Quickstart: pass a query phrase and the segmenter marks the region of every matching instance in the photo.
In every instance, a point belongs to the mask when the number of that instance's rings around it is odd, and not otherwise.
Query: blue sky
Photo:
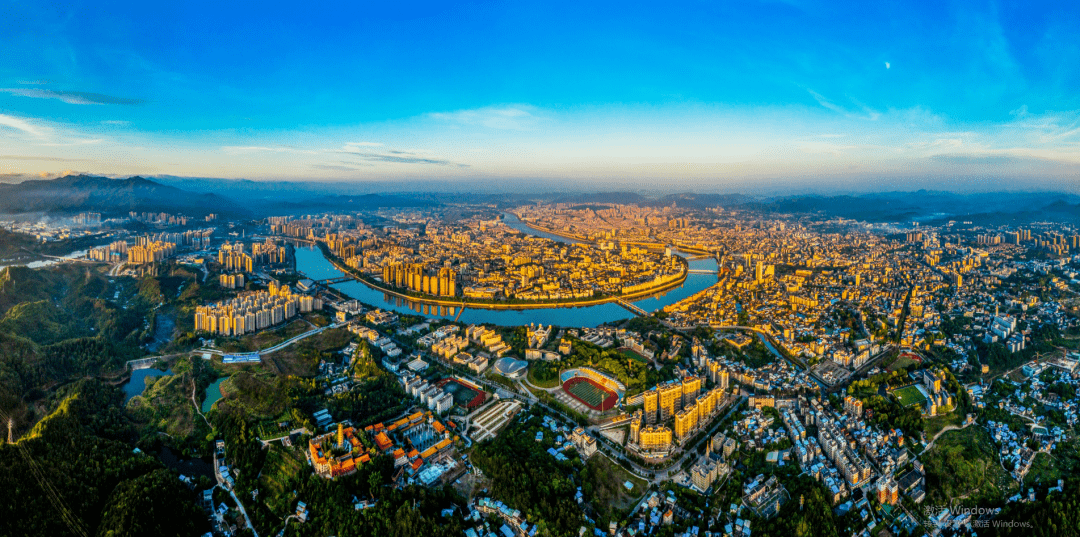
[[[748,188],[857,190],[927,187],[954,189],[1078,189],[1080,171],[1080,8],[1064,3],[926,3],[736,2],[353,3],[331,6],[268,3],[66,3],[3,1],[0,14],[0,174],[49,176],[70,170],[115,175],[134,174],[269,179],[508,181],[544,179],[610,186],[735,190]]]

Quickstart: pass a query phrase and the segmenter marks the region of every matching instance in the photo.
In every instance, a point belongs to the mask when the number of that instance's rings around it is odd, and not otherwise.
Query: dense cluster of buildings
[[[643,452],[663,453],[671,449],[674,441],[683,442],[707,425],[718,412],[724,397],[724,391],[721,387],[705,390],[705,379],[701,377],[688,376],[679,381],[672,381],[656,386],[642,395],[643,408],[635,412],[630,419],[629,446]]]
[[[232,336],[248,334],[279,324],[300,314],[322,309],[322,299],[308,295],[294,293],[290,287],[271,280],[268,290],[244,292],[232,299],[196,308],[194,330]]]
[[[141,237],[138,245],[130,246],[127,250],[127,262],[133,264],[145,264],[162,262],[176,253],[176,244],[171,242],[153,241],[155,242],[143,241]]]
[[[414,292],[428,294],[443,297],[453,297],[457,295],[456,274],[451,268],[443,267],[434,272],[427,271],[422,263],[397,263],[383,266],[382,282],[400,288],[405,288]],[[355,256],[346,262],[356,268]]]

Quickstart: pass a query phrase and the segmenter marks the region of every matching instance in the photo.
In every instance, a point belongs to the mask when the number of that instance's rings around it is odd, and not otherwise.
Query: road
[[[621,448],[616,445],[600,433],[596,426],[590,426],[586,428],[597,440],[598,445],[603,449],[603,453],[613,460],[624,461],[631,467],[630,472],[635,475],[652,483],[657,483],[665,480],[670,473],[681,471],[681,467],[687,456],[697,456],[696,450],[691,452],[684,452],[679,458],[660,470],[643,467],[626,457]],[[479,385],[493,389],[500,388],[511,393],[514,397],[527,403],[539,405],[550,413],[560,417],[568,423],[577,424],[577,420],[571,417],[541,401],[532,394],[526,396],[516,391],[507,390],[505,386],[468,374],[461,373],[462,376]],[[742,401],[747,397],[741,396],[737,399],[727,403],[730,407],[726,414],[713,420],[713,423],[705,433],[698,433],[711,436],[722,421],[726,419],[741,406]],[[520,381],[516,384],[520,388],[524,387]],[[645,477],[650,474],[654,474],[653,478]],[[542,388],[536,388],[541,390],[548,391]]]
[[[252,524],[250,519],[243,506],[243,505],[232,489],[229,489],[229,493],[236,503],[238,509],[243,516],[246,524],[247,528],[251,530],[252,534],[256,537],[258,537],[257,532]]]
[[[222,356],[228,354],[235,354],[239,355],[250,354],[258,354],[262,355],[269,354],[280,350],[309,337],[319,334],[326,330],[341,327],[344,323],[335,323],[325,327],[314,329],[294,337],[268,348],[250,352],[238,353],[228,352],[217,349],[201,349],[192,352],[207,353]]]
[[[256,537],[258,537],[258,533],[252,524],[250,519],[240,499],[236,496],[234,491],[230,488],[225,487],[223,479],[219,472],[220,466],[217,458],[217,454],[215,450],[213,460],[215,477],[219,486],[228,490],[230,495],[236,504],[238,509],[244,518],[247,528],[251,530],[252,534]],[[220,515],[218,515],[219,520],[220,522]]]
[[[928,444],[924,448],[919,454],[920,456],[927,451],[933,446],[937,439],[945,433],[949,431],[956,430],[961,430],[973,424],[975,422],[971,422],[959,427],[954,425],[950,425],[946,426],[934,436]]]
[[[272,442],[278,441],[291,436],[295,434],[302,434],[309,435],[313,434],[305,428],[298,428],[288,432],[286,435],[283,435],[275,438],[267,439],[259,439],[261,443],[265,446]]]

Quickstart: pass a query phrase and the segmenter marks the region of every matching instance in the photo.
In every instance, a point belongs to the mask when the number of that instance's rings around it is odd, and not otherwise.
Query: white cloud
[[[885,68],[888,69],[886,70],[891,69],[891,63],[886,61],[885,64]]]
[[[860,115],[836,104],[830,101],[822,95],[814,91],[807,88],[807,90],[821,106],[850,118],[863,119],[874,121],[878,120],[881,114],[867,106],[851,98],[851,100],[855,105],[860,107],[865,114],[865,116]]]
[[[533,114],[536,108],[526,105],[508,105],[504,106],[496,106],[450,112],[442,112],[429,114],[431,118],[468,125],[478,125],[493,129],[504,130],[525,130],[531,128],[540,118]]]
[[[8,127],[39,138],[44,136],[47,130],[34,125],[25,119],[3,114],[0,114],[0,126]]]
[[[222,146],[219,150],[231,155],[245,155],[261,153],[285,153],[308,154],[315,154],[322,151],[300,149],[295,147],[281,146]]]

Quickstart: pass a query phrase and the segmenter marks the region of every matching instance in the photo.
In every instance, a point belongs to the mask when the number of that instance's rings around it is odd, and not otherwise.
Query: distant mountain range
[[[918,222],[932,223],[958,219],[980,224],[1024,223],[1034,221],[1064,221],[1080,223],[1080,195],[1059,193],[992,193],[960,194],[940,191],[888,192],[858,195],[765,197],[736,194],[713,194],[683,193],[653,196],[627,191],[584,193],[558,192],[523,194],[417,192],[371,193],[372,184],[281,182],[171,178],[130,177],[123,180],[79,174],[50,180],[29,180],[19,183],[0,183],[0,214],[40,213],[66,215],[95,210],[109,216],[126,215],[129,211],[182,213],[194,216],[215,213],[237,217],[365,209],[442,206],[451,199],[455,202],[490,203],[502,208],[537,202],[578,204],[625,203],[656,207],[726,208],[777,214],[803,214],[878,222]]]
[[[986,193],[964,194],[920,190],[913,192],[890,192],[851,196],[800,196],[769,200],[757,200],[742,204],[743,208],[775,213],[814,214],[873,222],[898,222],[917,221],[931,224],[951,220],[961,220],[988,225],[1037,221],[1080,221],[1080,196],[1058,193]]]
[[[14,184],[0,184],[0,213],[7,214],[33,213],[68,214],[90,211],[101,212],[109,215],[126,214],[130,211],[146,212],[171,211],[194,215],[217,213],[237,214],[238,210],[235,202],[213,194],[193,193],[173,187],[162,185],[140,177],[117,179],[82,175],[46,180],[32,180]]]
[[[200,216],[213,213],[237,217],[256,216],[270,213],[291,214],[308,211],[324,211],[336,209],[358,210],[385,207],[412,207],[437,205],[433,200],[373,194],[341,195],[329,195],[319,189],[303,193],[288,189],[275,195],[270,191],[258,196],[251,196],[251,191],[242,189],[238,192],[195,192],[140,177],[117,179],[85,175],[76,175],[47,180],[29,180],[18,183],[0,183],[0,214],[41,213],[59,215],[70,215],[89,211],[102,213],[107,216],[122,216],[132,212],[166,212]]]

